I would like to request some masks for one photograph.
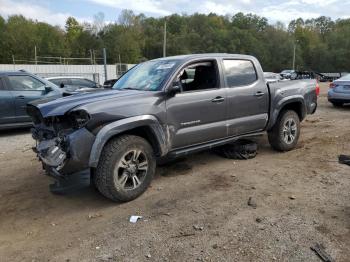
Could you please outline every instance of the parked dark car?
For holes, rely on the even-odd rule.
[[[119,79],[109,79],[111,80],[106,80],[103,85],[103,88],[112,88],[117,81]]]
[[[300,133],[300,123],[307,115],[315,112],[317,105],[317,84],[315,80],[300,80],[266,84],[261,67],[257,59],[251,56],[223,54],[201,54],[170,57],[152,60],[137,65],[124,74],[115,84],[112,90],[76,95],[45,103],[39,102],[30,103],[27,109],[35,124],[32,135],[37,141],[36,152],[48,174],[59,179],[86,169],[91,170],[93,184],[106,197],[115,201],[130,201],[144,192],[150,184],[155,172],[156,159],[177,157],[218,146],[228,158],[234,153],[230,144],[240,139],[255,137],[267,132],[270,145],[278,151],[292,150],[297,144]]]
[[[283,70],[280,74],[280,77],[281,75],[282,79],[286,79],[295,80],[297,77],[297,72],[294,70]]]
[[[65,89],[65,91],[70,92],[75,91],[79,89],[83,89],[87,90],[90,89],[101,88],[101,85],[89,79],[81,77],[69,76],[60,76],[56,77],[51,77],[45,78],[49,81],[60,87]]]
[[[26,114],[26,104],[34,100],[48,98],[57,98],[62,96],[62,91],[55,85],[48,81],[30,73],[22,71],[14,71],[12,72],[4,71],[0,73],[0,129],[4,129],[11,128],[31,126],[32,124],[31,118]]]

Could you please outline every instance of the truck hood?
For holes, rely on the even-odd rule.
[[[109,89],[97,92],[89,92],[79,93],[72,95],[56,99],[54,98],[48,98],[46,99],[33,101],[28,104],[36,107],[40,110],[42,117],[46,117],[63,115],[67,112],[78,106],[89,105],[87,104],[93,103],[104,100],[117,100],[122,99],[123,101],[126,99],[131,99],[134,97],[142,96],[152,91],[125,90],[112,90]]]

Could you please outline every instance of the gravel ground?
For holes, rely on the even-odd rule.
[[[158,168],[156,177],[147,192],[134,201],[123,204],[112,203],[90,188],[84,188],[68,195],[52,195],[47,188],[52,179],[43,175],[40,165],[30,148],[34,144],[27,130],[2,132],[0,138],[0,261],[312,261],[321,261],[310,248],[316,243],[323,244],[327,252],[337,261],[350,261],[350,167],[338,164],[337,157],[340,153],[350,154],[349,118],[350,107],[336,109],[325,100],[326,86],[323,86],[317,113],[302,123],[302,133],[296,150],[285,153],[274,152],[269,146],[266,137],[259,139],[259,153],[256,158],[245,161],[235,161],[222,158],[210,152],[193,155],[174,163]],[[127,221],[132,214],[144,216],[135,225]],[[247,205],[250,197],[253,205]]]

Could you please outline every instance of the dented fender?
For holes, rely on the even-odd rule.
[[[158,149],[161,156],[163,156],[167,153],[169,149],[169,145],[168,132],[164,128],[159,122],[155,116],[151,115],[142,115],[138,116],[127,118],[110,123],[104,126],[98,133],[92,147],[89,160],[89,167],[97,167],[98,162],[102,151],[104,146],[108,141],[112,137],[124,132],[135,128],[140,127],[146,126],[151,128],[153,135],[157,142]]]

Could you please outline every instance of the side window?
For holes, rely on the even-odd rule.
[[[62,81],[59,79],[50,79],[49,81],[53,83],[58,86],[60,86],[60,85]]]
[[[9,82],[13,90],[20,91],[44,91],[45,89],[45,84],[34,78],[30,76],[18,75],[14,75],[12,76],[8,76]]]
[[[224,70],[227,84],[229,87],[233,87],[238,86],[247,85],[251,84],[257,80],[257,76],[255,68],[252,62],[247,60],[225,60],[223,61],[224,65]]]
[[[186,68],[182,70],[178,78],[180,80],[183,93],[184,92],[189,91],[193,91],[210,89],[217,88],[219,83],[217,73],[217,67],[215,62],[211,61],[207,61],[203,62],[195,63],[186,67]]]
[[[93,82],[85,79],[81,79],[77,78],[76,79],[72,78],[74,79],[71,79],[72,83],[72,85],[76,85],[84,87],[94,87],[96,84]]]

